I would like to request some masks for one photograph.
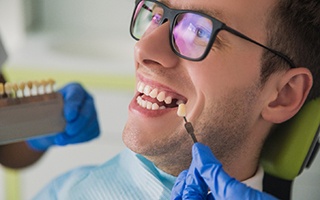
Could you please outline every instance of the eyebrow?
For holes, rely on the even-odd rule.
[[[222,12],[222,11],[210,9],[209,11],[209,9],[204,7],[202,8],[198,8],[196,9],[190,6],[187,7],[182,9],[185,10],[190,10],[195,11],[206,14],[207,15],[215,18],[223,22],[227,21],[226,20],[225,14],[224,16]],[[170,2],[169,0],[158,0],[158,2],[160,2],[171,8],[174,8]],[[177,9],[176,7],[175,9]]]
[[[225,15],[221,12],[223,11],[215,10],[208,10],[207,8],[203,8],[201,9],[197,9],[196,11],[200,12],[215,18],[223,22],[224,24],[226,20],[226,19]]]
[[[158,2],[160,2],[168,6],[169,7],[171,7],[171,3],[167,0],[158,0]]]

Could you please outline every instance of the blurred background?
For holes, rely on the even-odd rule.
[[[0,199],[17,200],[25,200],[30,199],[50,180],[62,173],[80,165],[89,165],[102,163],[113,156],[124,148],[121,138],[121,132],[126,120],[128,104],[132,97],[134,86],[134,79],[133,48],[135,41],[129,36],[129,25],[134,4],[134,0],[119,0],[115,1],[101,0],[57,0],[53,1],[47,0],[0,0],[0,34],[9,56],[8,60],[3,69],[9,81],[18,81],[38,80],[52,78],[57,82],[57,88],[69,82],[76,81],[82,83],[91,93],[94,97],[98,111],[102,132],[101,136],[97,139],[88,143],[60,148],[52,148],[39,163],[20,171],[9,171],[0,167]],[[300,199],[311,200],[320,198],[320,153],[309,170],[305,170],[296,180],[293,189],[293,199]]]

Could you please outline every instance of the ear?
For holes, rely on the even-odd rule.
[[[313,80],[311,72],[306,68],[300,67],[302,68],[297,68],[291,69],[287,71],[279,77],[278,81],[275,86],[273,94],[276,94],[271,96],[268,103],[267,101],[267,106],[263,108],[262,113],[262,117],[266,120],[273,123],[281,123],[289,119],[295,115],[300,109],[303,105],[307,97],[312,86]]]

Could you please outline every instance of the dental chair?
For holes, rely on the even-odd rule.
[[[291,191],[293,182],[296,177],[303,172],[304,169],[310,167],[318,151],[320,143],[320,98],[318,98],[309,102],[305,105],[303,107],[295,117],[275,128],[263,147],[261,158],[261,163],[265,171],[264,184],[264,191],[284,200],[291,198]]]

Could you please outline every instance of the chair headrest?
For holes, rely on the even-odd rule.
[[[299,112],[293,118],[282,124],[277,126],[267,140],[263,148],[261,158],[261,163],[266,173],[279,178],[287,180],[292,180],[302,172],[304,168],[309,167],[318,150],[319,144],[320,106],[320,97],[305,104]]]

